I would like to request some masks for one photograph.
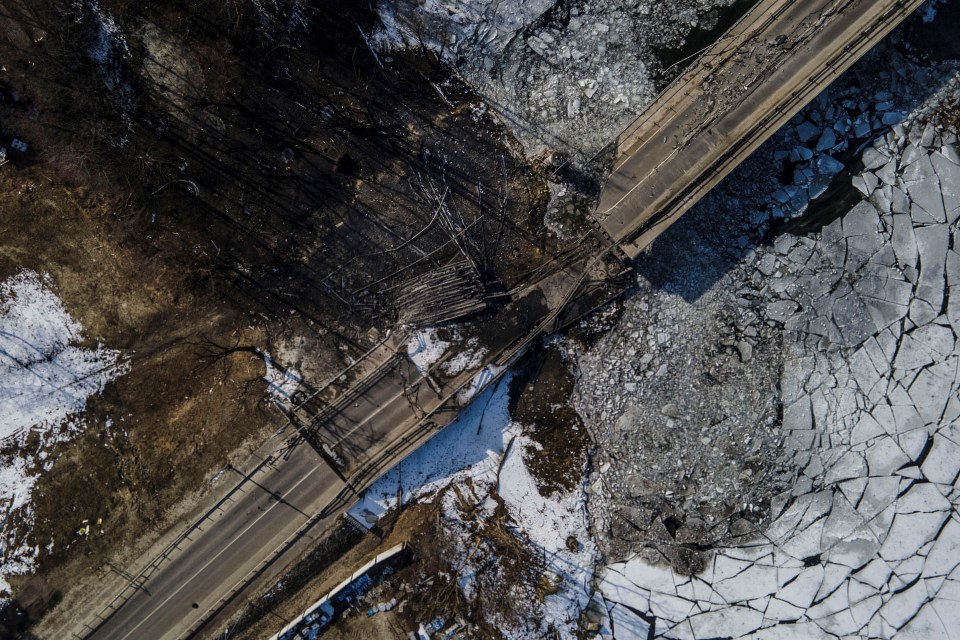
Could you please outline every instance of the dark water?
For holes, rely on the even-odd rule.
[[[936,7],[936,19],[931,23],[924,23],[922,19],[923,7],[904,24],[903,30],[904,41],[908,43],[913,53],[931,61],[939,61],[960,59],[960,0],[951,0]]]
[[[655,49],[655,53],[660,64],[660,71],[656,79],[658,91],[661,91],[695,61],[702,50],[712,45],[760,0],[736,0],[732,5],[717,10],[718,14],[718,23],[711,29],[694,29],[687,37],[683,45],[675,48]],[[960,4],[957,0],[953,0],[955,4]]]
[[[809,202],[805,211],[799,216],[772,226],[764,241],[769,242],[782,233],[801,235],[818,232],[825,226],[846,214],[864,198],[863,194],[853,186],[852,177],[861,173],[864,169],[861,156],[865,148],[876,138],[885,135],[886,130],[875,133],[868,139],[854,140],[846,152],[839,154],[835,154],[835,158],[846,165],[845,169],[836,175],[823,193]]]

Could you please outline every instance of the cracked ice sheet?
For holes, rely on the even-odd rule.
[[[944,577],[957,567],[960,535],[955,513],[960,496],[956,482],[960,468],[955,408],[960,402],[956,339],[950,317],[938,315],[943,293],[958,262],[947,256],[951,230],[930,190],[934,181],[929,174],[938,165],[952,189],[954,170],[942,164],[957,156],[955,131],[931,129],[923,118],[934,108],[920,107],[916,116],[897,126],[864,154],[864,165],[890,166],[885,176],[905,193],[901,199],[879,180],[860,180],[876,209],[859,208],[860,219],[841,218],[823,233],[831,247],[818,240],[810,251],[804,244],[779,243],[787,273],[799,286],[781,289],[780,300],[791,300],[804,307],[804,286],[813,285],[821,318],[805,315],[784,338],[791,381],[785,387],[784,421],[797,430],[787,442],[797,448],[798,460],[818,460],[808,491],[815,487],[818,494],[800,493],[765,533],[775,548],[775,580],[759,562],[747,569],[719,553],[701,574],[703,589],[685,590],[679,586],[686,578],[665,567],[639,569],[627,562],[600,587],[610,602],[627,598],[635,608],[645,598],[650,604],[642,613],[660,613],[656,628],[661,637],[833,638],[843,636],[938,638],[956,634],[958,583]],[[850,295],[842,275],[855,282],[864,276],[902,282],[895,299],[911,313],[848,330],[829,325],[850,320],[837,312],[838,295]],[[859,290],[878,299],[888,287],[868,283]],[[904,172],[926,207],[912,207]],[[893,260],[901,256],[906,281],[895,280]],[[941,95],[960,96],[960,84],[955,78]],[[783,626],[779,620],[807,620]]]
[[[7,448],[17,447],[18,452],[0,460],[0,541],[0,592],[10,592],[3,576],[30,572],[37,552],[17,536],[18,530],[31,529],[33,516],[30,504],[30,493],[41,472],[50,469],[51,461],[43,462],[47,447],[70,438],[85,426],[80,418],[89,396],[99,393],[105,385],[126,371],[127,365],[120,360],[119,353],[99,345],[95,348],[83,348],[83,329],[67,312],[48,279],[30,271],[23,271],[0,284],[0,439]],[[29,433],[39,435],[37,446],[28,450],[26,444]]]

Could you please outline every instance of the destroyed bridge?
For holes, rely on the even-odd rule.
[[[331,382],[314,386],[290,411],[290,423],[260,451],[229,492],[205,510],[157,556],[143,558],[127,570],[102,581],[99,606],[59,637],[128,639],[147,637],[167,639],[193,637],[217,627],[238,605],[280,577],[313,542],[322,537],[367,486],[450,421],[481,388],[496,380],[534,340],[570,323],[620,293],[625,259],[636,257],[764,141],[921,4],[923,0],[761,0],[657,99],[617,140],[612,169],[594,215],[590,243],[538,283],[510,294],[510,301],[477,335],[487,354],[478,365],[452,375],[444,372],[442,360],[421,371],[406,355],[407,335],[393,333]],[[347,390],[330,391],[345,379],[350,381]]]

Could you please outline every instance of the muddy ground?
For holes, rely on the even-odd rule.
[[[263,341],[263,328],[244,323],[236,310],[220,305],[184,280],[190,275],[134,250],[121,240],[114,208],[124,203],[67,186],[49,178],[41,166],[17,168],[7,166],[0,177],[0,208],[3,212],[4,253],[0,259],[0,279],[25,268],[49,274],[57,293],[86,330],[88,339],[119,347],[129,359],[130,371],[93,400],[86,414],[87,429],[73,442],[57,444],[49,453],[56,461],[33,493],[33,541],[49,549],[39,555],[38,576],[11,580],[15,589],[22,589],[27,610],[35,616],[57,592],[67,589],[77,572],[88,573],[115,551],[134,547],[145,531],[161,526],[171,506],[187,493],[201,489],[208,470],[219,465],[246,440],[257,435],[274,418],[263,403],[262,362],[253,357],[225,359],[216,364],[204,362],[197,352],[201,335],[221,340]],[[104,519],[103,533],[87,539],[76,534],[83,520]]]
[[[538,268],[572,246],[544,232],[542,220],[547,194],[542,168],[525,161],[516,143],[477,98],[425,52],[411,52],[402,59],[382,60],[363,41],[374,17],[352,2],[334,2],[310,9],[283,2],[267,11],[257,3],[97,2],[7,2],[0,10],[4,38],[0,39],[0,129],[31,144],[27,155],[0,169],[0,279],[24,268],[50,274],[51,285],[91,339],[121,350],[131,370],[92,402],[86,417],[89,429],[54,451],[56,462],[32,495],[36,523],[28,539],[53,550],[40,555],[36,575],[13,584],[30,619],[38,617],[77,581],[113,558],[121,563],[170,524],[179,504],[203,493],[206,479],[244,445],[255,446],[281,416],[264,402],[263,363],[252,348],[274,351],[314,382],[338,370],[398,320],[404,287],[451,263],[466,263],[470,288],[480,300],[535,278]],[[77,540],[80,521],[103,517],[104,534]]]

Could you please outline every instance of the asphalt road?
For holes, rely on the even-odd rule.
[[[233,470],[239,483],[221,507],[209,514],[180,544],[159,561],[138,590],[128,586],[115,608],[80,621],[85,627],[61,633],[56,637],[84,637],[93,640],[165,640],[187,636],[235,589],[247,583],[250,575],[315,517],[309,529],[316,536],[333,524],[343,509],[330,509],[327,518],[315,518],[331,505],[345,506],[344,496],[353,497],[342,477],[387,457],[402,457],[433,431],[427,430],[400,441],[428,412],[440,406],[444,401],[423,379],[409,359],[398,356],[357,382],[350,394],[320,409],[317,424],[304,427],[274,451],[267,465],[252,459],[246,468],[258,468],[248,478]],[[325,443],[349,464],[336,470],[317,450],[318,442]],[[292,551],[272,568],[274,575],[297,558]],[[454,414],[446,414],[435,421],[444,425]],[[104,593],[101,602],[109,601],[116,593]],[[308,432],[316,433],[316,439],[300,436]]]
[[[633,258],[832,81],[920,5],[923,0],[762,0],[619,137],[617,159],[605,186],[595,216],[605,231]]]
[[[223,509],[205,521],[178,546],[160,568],[88,637],[118,640],[166,639],[179,637],[216,604],[225,589],[238,583],[256,566],[266,550],[276,549],[314,514],[330,503],[345,485],[308,444],[300,442],[287,459],[263,467],[241,485]]]
[[[344,402],[336,403],[321,413],[322,426],[316,430],[319,438],[349,464],[345,470],[348,474],[367,463],[378,454],[398,425],[403,425],[438,406],[440,398],[424,380],[411,361],[406,356],[395,359],[378,373],[373,384],[359,396],[351,396]]]
[[[457,416],[456,392],[472,380],[479,367],[444,380],[442,390],[436,381],[428,383],[404,353],[405,345],[397,342],[376,351],[360,376],[339,398],[323,404],[317,395],[296,412],[304,426],[290,427],[262,450],[270,464],[252,458],[243,468],[256,470],[247,476],[237,473],[235,489],[191,528],[185,538],[161,556],[143,556],[125,575],[106,578],[100,592],[88,594],[88,610],[57,625],[56,631],[39,634],[45,638],[87,638],[93,640],[168,640],[190,636],[204,623],[210,629],[227,615],[220,605],[237,593],[239,602],[281,575],[350,505],[358,492]],[[479,337],[488,350],[487,362],[505,357],[542,330],[541,321],[552,316],[542,291],[535,287],[502,310]],[[327,451],[344,460],[344,465],[335,465]]]

